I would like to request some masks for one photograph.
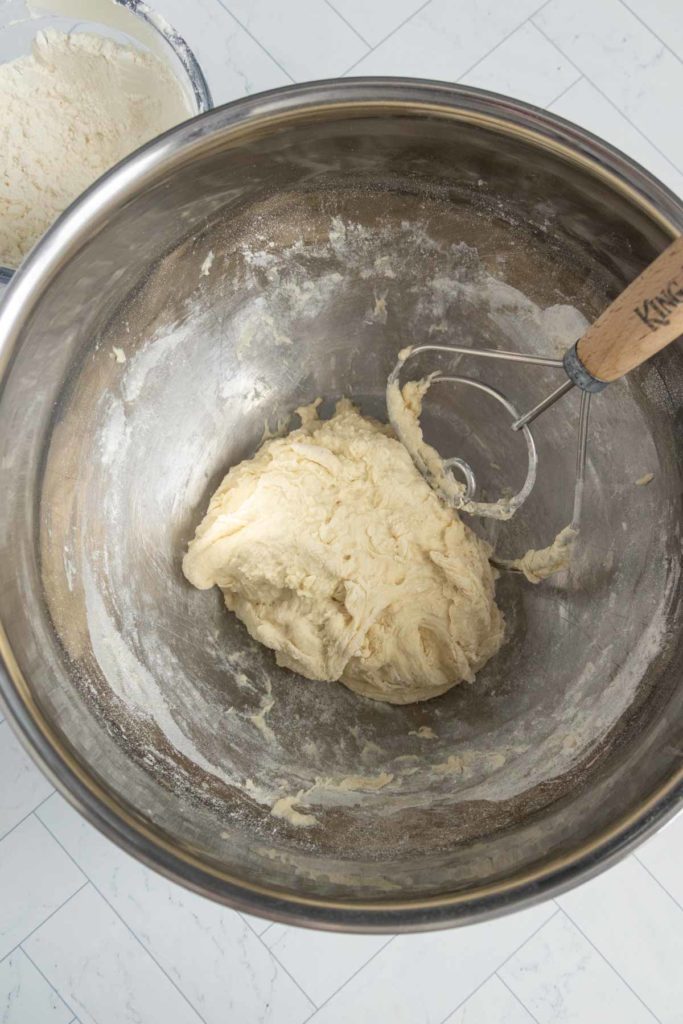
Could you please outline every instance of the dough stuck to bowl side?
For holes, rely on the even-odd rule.
[[[493,595],[496,573],[489,563],[490,550],[432,490],[415,467],[407,451],[386,426],[361,415],[349,401],[341,399],[331,420],[319,420],[316,403],[298,410],[303,425],[285,437],[266,441],[253,458],[233,467],[217,489],[184,559],[183,570],[190,583],[203,590],[217,584],[223,591],[227,607],[242,620],[253,637],[276,652],[277,663],[313,680],[339,680],[357,693],[398,705],[437,697],[461,681],[473,681],[475,674],[502,646],[504,622]]]

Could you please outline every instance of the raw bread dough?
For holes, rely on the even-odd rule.
[[[299,804],[305,794],[301,790],[297,794],[284,796],[275,801],[271,809],[271,813],[274,817],[283,819],[295,826],[301,828],[309,827],[318,824],[318,820],[312,815],[297,810],[294,805]]]
[[[431,446],[425,442],[420,422],[423,400],[432,383],[432,376],[417,381],[409,381],[401,388],[397,380],[387,384],[386,398],[389,417],[401,442],[409,453],[416,466],[434,490],[441,494],[445,501],[458,506],[462,501],[465,486],[448,472],[439,453]],[[411,348],[399,352],[399,359],[406,359],[410,354]]]
[[[367,697],[399,704],[432,698],[474,675],[503,643],[503,618],[494,601],[495,570],[489,565],[490,548],[447,508],[417,471],[407,451],[386,426],[361,416],[348,400],[342,400],[331,420],[320,421],[315,406],[299,410],[303,425],[284,438],[267,440],[253,458],[231,469],[216,492],[182,565],[187,579],[201,590],[220,585],[227,605],[243,621],[252,636],[275,651],[277,663],[313,680],[338,680]]]
[[[578,532],[569,525],[558,533],[551,545],[542,549],[529,549],[521,558],[505,560],[496,558],[496,563],[499,567],[521,571],[530,583],[538,583],[561,571],[569,568],[572,546]]]

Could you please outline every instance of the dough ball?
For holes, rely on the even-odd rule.
[[[217,490],[183,561],[186,578],[200,590],[219,585],[228,608],[244,622],[252,637],[275,651],[277,663],[313,680],[339,681],[364,696],[401,705],[438,696],[463,680],[470,681],[503,642],[503,620],[494,598],[495,573],[488,561],[490,550],[438,497],[420,475],[405,448],[385,426],[362,416],[348,400],[341,400],[332,419],[320,421],[315,405],[299,411],[303,425],[283,438],[266,441],[254,457],[232,468]]]

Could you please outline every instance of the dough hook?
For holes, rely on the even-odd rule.
[[[420,471],[434,489],[454,508],[476,515],[500,519],[510,519],[529,496],[536,480],[538,459],[530,424],[576,386],[581,390],[572,528],[578,529],[584,490],[590,399],[610,383],[626,374],[678,338],[683,332],[683,237],[678,237],[608,307],[561,359],[484,348],[425,344],[402,350],[387,382],[387,404],[390,422]],[[421,395],[435,383],[456,383],[476,388],[498,401],[511,417],[511,429],[523,433],[527,448],[527,474],[521,489],[510,497],[502,497],[495,502],[476,500],[477,484],[474,472],[466,461],[457,457],[442,459],[423,441],[418,422],[420,408],[408,412],[400,390],[400,373],[409,360],[426,352],[433,352],[548,367],[563,371],[566,377],[562,384],[522,416],[505,395],[488,385],[470,377],[443,374],[438,369],[423,381]],[[465,479],[463,484],[452,475],[452,468],[458,468]]]

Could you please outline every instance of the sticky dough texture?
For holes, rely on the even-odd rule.
[[[494,598],[495,572],[487,561],[491,550],[441,501],[418,472],[405,448],[384,426],[364,417],[344,399],[331,420],[320,421],[315,406],[300,410],[302,426],[283,438],[266,441],[254,457],[231,469],[216,492],[182,563],[186,578],[199,589],[221,586],[227,607],[242,620],[253,637],[275,651],[277,663],[313,680],[338,680],[364,696],[399,704],[429,699],[474,676],[503,643],[503,620]]]

